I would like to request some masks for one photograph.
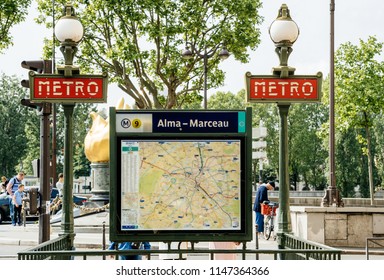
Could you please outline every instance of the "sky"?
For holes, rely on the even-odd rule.
[[[236,93],[245,87],[245,73],[249,71],[254,75],[270,75],[272,67],[279,66],[279,60],[274,51],[275,47],[268,34],[268,28],[275,18],[282,3],[287,4],[292,18],[298,24],[300,32],[299,37],[293,46],[293,51],[289,58],[288,65],[296,68],[295,74],[308,75],[313,75],[320,71],[325,77],[329,74],[330,64],[330,0],[268,0],[263,2],[263,6],[259,13],[265,18],[263,24],[259,26],[261,33],[261,42],[258,48],[250,53],[250,61],[245,64],[235,61],[232,56],[220,63],[220,67],[226,74],[224,85],[218,88],[208,90],[208,95],[219,91],[229,91]],[[335,41],[335,50],[342,44],[348,42],[357,45],[360,39],[366,41],[369,36],[376,36],[379,41],[384,42],[384,0],[335,0],[335,31],[334,35]],[[14,39],[14,45],[8,48],[0,57],[0,72],[9,75],[15,75],[21,78],[27,78],[29,72],[21,67],[20,63],[24,60],[36,60],[42,57],[43,38],[52,38],[53,31],[35,23],[34,19],[37,14],[36,6],[34,3],[30,8],[30,12],[26,21],[11,29],[11,33]],[[126,97],[128,104],[131,100],[114,85],[108,88],[108,103],[102,106],[115,106],[120,97]],[[56,57],[61,56],[60,50],[56,50]]]

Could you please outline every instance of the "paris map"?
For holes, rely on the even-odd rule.
[[[240,140],[121,140],[121,230],[128,230],[240,230],[240,164]]]

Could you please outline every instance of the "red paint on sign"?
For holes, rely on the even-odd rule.
[[[300,100],[319,100],[318,87],[318,78],[289,78],[285,79],[279,78],[273,78],[265,77],[263,78],[250,78],[250,82],[249,95],[250,100],[258,100],[256,99],[265,100],[291,100],[295,101]]]
[[[82,77],[69,78],[59,77],[43,77],[35,76],[33,82],[33,99],[49,99],[53,100],[58,99],[103,99],[103,77],[94,77],[90,78]]]

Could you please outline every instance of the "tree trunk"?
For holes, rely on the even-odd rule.
[[[366,132],[367,142],[367,149],[368,165],[369,183],[370,193],[371,203],[372,207],[375,203],[374,200],[374,191],[373,172],[373,164],[371,150],[371,140],[370,133],[368,125],[365,128]]]

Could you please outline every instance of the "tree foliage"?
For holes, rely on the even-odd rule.
[[[335,101],[336,121],[341,129],[358,128],[364,128],[364,133],[358,130],[357,139],[363,146],[363,152],[367,155],[368,163],[368,173],[371,198],[371,204],[373,204],[374,190],[374,160],[372,136],[371,130],[373,126],[375,118],[382,113],[384,106],[384,99],[382,98],[384,85],[384,61],[376,60],[382,51],[383,43],[378,42],[376,38],[372,36],[365,42],[361,39],[358,46],[353,45],[349,42],[340,46],[336,53],[335,60],[335,82],[336,86],[335,97]]]
[[[26,129],[37,117],[36,113],[21,105],[19,101],[27,95],[26,91],[19,85],[20,81],[15,77],[9,77],[4,74],[0,75],[0,128],[1,126],[0,135],[1,142],[0,149],[0,159],[1,173],[8,177],[13,176],[18,171],[25,167],[22,160],[28,152],[27,150],[29,137],[33,138],[29,130]]]
[[[84,72],[94,72],[96,68],[108,73],[111,81],[115,83],[134,100],[138,108],[181,108],[190,94],[197,95],[203,89],[203,57],[196,55],[192,60],[186,61],[182,58],[181,52],[185,47],[187,41],[194,49],[203,54],[212,50],[219,50],[224,44],[235,59],[244,63],[249,60],[249,51],[255,49],[260,41],[260,33],[258,27],[262,20],[258,13],[261,3],[257,0],[232,1],[228,0],[207,1],[197,0],[152,0],[148,1],[138,0],[78,0],[76,4],[76,11],[85,28],[85,35],[80,47],[78,62]],[[216,87],[224,82],[224,72],[218,68],[219,61],[218,52],[208,60],[208,87]],[[38,0],[40,12],[39,21],[51,26],[52,5],[49,0]],[[67,0],[58,0],[55,9],[59,8]],[[58,9],[56,13],[58,19]]]
[[[305,185],[313,187],[315,189],[324,189],[326,186],[325,169],[326,167],[327,151],[322,145],[322,139],[319,137],[318,132],[323,123],[327,121],[328,111],[325,105],[316,103],[314,104],[297,104],[293,105],[290,111],[288,120],[289,122],[289,163],[290,167],[291,181],[297,190],[296,184],[299,182],[304,181]]]
[[[240,91],[238,94],[234,95],[233,93],[229,92],[221,92],[219,91],[211,96],[209,99],[207,104],[210,109],[232,109],[243,110],[245,101],[244,95],[244,91]]]
[[[381,183],[379,184],[378,185],[378,189],[384,189],[384,115],[381,113],[375,118],[374,123],[374,128],[376,128],[372,131],[374,132],[376,146],[375,144],[376,151],[375,154],[375,166],[377,169],[377,175],[380,180],[377,180]]]
[[[31,0],[2,0],[0,3],[0,39],[1,37],[0,44],[0,53],[9,46],[13,44],[12,41],[12,37],[9,32],[12,27],[17,24],[25,20],[25,18],[28,12],[28,8],[31,4]]]
[[[337,167],[335,171],[337,186],[340,191],[342,197],[351,197],[355,196],[355,187],[362,183],[362,186],[367,186],[368,180],[366,182],[362,182],[358,179],[362,177],[362,167],[367,165],[362,165],[362,160],[364,163],[364,159],[361,150],[361,146],[358,142],[356,138],[356,130],[352,128],[345,131],[337,133],[335,139],[335,144],[337,148],[335,150],[335,162]],[[359,188],[362,189],[368,189],[366,188]]]
[[[0,135],[2,142],[0,146],[0,172],[7,177],[14,175],[18,171],[22,169],[28,174],[32,176],[32,160],[40,158],[40,117],[37,110],[22,106],[19,101],[23,98],[27,98],[28,92],[20,86],[20,79],[14,76],[10,77],[3,74],[0,78],[0,125],[2,128]],[[96,105],[89,103],[79,104],[76,105],[74,112],[74,126],[73,139],[74,151],[75,175],[87,173],[90,174],[90,162],[85,158],[84,151],[84,140],[87,133],[91,126],[92,120],[89,115],[91,111],[96,111]],[[58,166],[57,164],[57,172],[62,172],[62,166],[64,135],[64,118],[62,108],[58,104],[57,109],[57,133],[56,137]]]
[[[90,116],[91,112],[97,111],[96,105],[92,103],[77,103],[74,109],[73,117],[74,121],[73,143],[74,149],[74,174],[77,178],[81,174],[90,174],[90,163],[85,156],[84,147],[84,141],[85,137],[92,125],[92,120]],[[64,118],[64,114],[62,106],[57,106],[57,131],[56,135],[57,141],[57,158],[59,159],[57,167],[57,172],[63,172],[63,164],[62,160],[64,156],[64,139],[65,135]]]
[[[359,46],[353,45],[349,42],[342,44],[336,53],[335,60],[335,85],[336,90],[335,95],[335,109],[337,112],[336,116],[338,124],[340,128],[372,126],[374,117],[384,108],[383,90],[384,80],[384,63],[376,60],[381,53],[383,47],[383,43],[377,41],[376,37],[371,37],[365,42],[361,40]]]

